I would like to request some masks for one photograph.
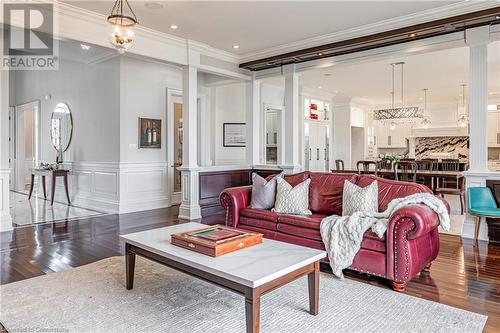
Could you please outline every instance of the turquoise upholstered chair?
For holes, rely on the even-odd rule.
[[[477,242],[481,218],[483,217],[488,218],[500,218],[500,209],[497,207],[495,199],[489,187],[471,187],[467,189],[467,193],[468,209],[469,214],[476,217],[477,219],[475,227],[475,232],[474,241]]]

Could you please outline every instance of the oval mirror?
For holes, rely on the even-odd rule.
[[[63,103],[58,103],[52,113],[51,120],[50,130],[51,134],[51,140],[54,147],[57,151],[65,152],[68,148],[70,144],[72,136],[73,125],[71,113],[69,108],[67,104]]]

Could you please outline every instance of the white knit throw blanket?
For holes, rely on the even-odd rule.
[[[441,227],[447,231],[450,229],[450,218],[445,204],[438,198],[433,195],[426,193],[418,193],[402,198],[396,198],[389,203],[387,208],[384,212],[369,214],[357,212],[350,216],[330,216],[323,219],[320,226],[321,235],[328,255],[333,273],[338,277],[343,278],[342,270],[352,265],[353,260],[360,248],[364,233],[370,228],[381,238],[382,238],[387,228],[387,224],[390,218],[395,211],[405,206],[415,204],[423,204],[429,207],[438,214]]]

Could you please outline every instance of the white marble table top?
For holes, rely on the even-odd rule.
[[[191,222],[174,226],[155,229],[119,236],[121,239],[128,243],[165,257],[238,283],[250,287],[254,288],[287,274],[309,264],[326,257],[326,252],[310,248],[272,240],[264,239],[263,243],[217,257],[212,257],[170,244],[170,234],[199,229],[207,226],[199,223]]]

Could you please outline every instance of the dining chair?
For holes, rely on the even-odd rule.
[[[460,160],[458,159],[442,159],[441,164],[441,170],[446,171],[459,171],[460,169]],[[440,180],[442,184],[438,185],[438,187],[447,187],[447,188],[451,187],[455,185],[455,179],[452,179],[444,177],[440,179]]]
[[[394,174],[395,180],[400,181],[412,182],[416,182],[417,178],[417,172],[418,166],[416,162],[412,161],[401,161],[394,163]]]
[[[391,169],[392,167],[392,162],[389,160],[385,158],[378,161],[378,165],[379,169]]]
[[[424,159],[420,160],[416,160],[417,165],[419,171],[432,171],[437,169],[437,161],[432,159]],[[431,190],[434,186],[433,182],[434,178],[435,177],[426,177],[420,176],[422,177],[417,177],[417,181],[416,182],[420,184],[427,184],[426,180],[430,178],[430,182]]]
[[[378,174],[378,163],[374,161],[369,161],[363,160],[357,162],[356,167],[359,175],[360,174],[370,173],[373,170],[370,170],[370,166],[374,165],[374,175],[377,176]]]
[[[475,230],[474,237],[474,242],[477,244],[481,218],[489,218],[500,219],[500,210],[497,206],[495,199],[489,187],[469,187],[467,191],[468,213],[476,218]]]
[[[458,175],[455,179],[451,187],[438,187],[434,190],[436,195],[441,195],[444,199],[444,195],[458,195],[460,200],[461,208],[461,215],[465,214],[464,213],[464,207],[465,185],[465,179],[462,175]],[[450,184],[450,182],[446,182],[448,183],[443,183],[446,184]]]
[[[335,160],[336,171],[337,170],[344,170],[344,161],[340,159],[339,159]]]

